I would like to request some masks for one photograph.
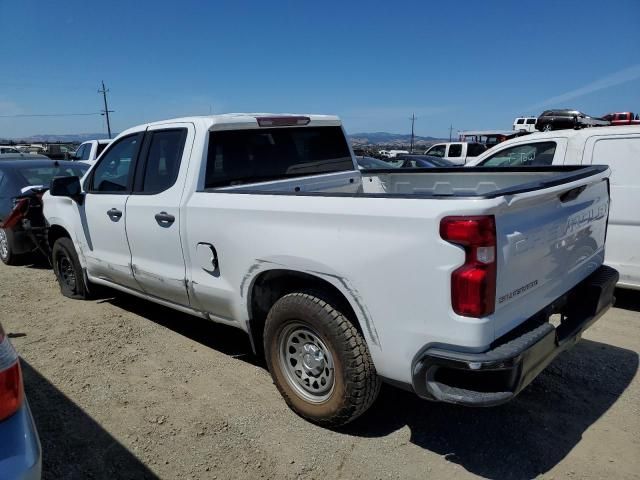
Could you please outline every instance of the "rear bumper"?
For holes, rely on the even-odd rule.
[[[39,439],[28,403],[25,398],[24,404],[14,415],[0,422],[0,479],[39,480],[41,476],[41,462],[42,458],[41,447]]]
[[[428,346],[417,355],[412,368],[413,389],[421,398],[471,406],[493,406],[509,401],[531,382],[558,354],[574,345],[581,338],[581,334],[607,311],[614,301],[614,290],[619,277],[617,271],[607,266],[602,266],[581,283],[492,346],[490,350],[480,353],[457,352],[454,347]],[[548,316],[559,312],[563,317],[561,324],[555,328],[548,320]]]

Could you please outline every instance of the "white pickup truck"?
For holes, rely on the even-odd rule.
[[[112,141],[111,139],[99,139],[97,140],[92,140],[86,141],[79,145],[72,157],[73,160],[77,160],[92,165],[103,151]]]
[[[488,149],[484,144],[476,142],[451,142],[447,143],[441,143],[430,146],[423,154],[443,158],[451,162],[456,165],[463,165],[480,155]]]
[[[323,425],[341,425],[359,416],[374,402],[382,379],[415,392],[423,398],[460,404],[489,406],[505,402],[522,390],[557,354],[575,343],[585,329],[610,307],[618,272],[602,265],[609,203],[607,166],[584,166],[512,169],[390,169],[359,172],[338,117],[311,115],[232,114],[178,119],[136,126],[119,135],[82,180],[76,177],[54,179],[43,201],[53,265],[63,295],[86,299],[97,285],[111,287],[193,315],[246,330],[255,352],[264,352],[272,378],[290,407],[305,418]],[[554,328],[550,315],[561,314],[562,322]]]

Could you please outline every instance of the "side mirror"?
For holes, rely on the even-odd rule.
[[[75,176],[67,176],[65,177],[55,177],[52,181],[50,191],[51,196],[68,197],[80,204],[82,204],[84,199],[79,177]]]

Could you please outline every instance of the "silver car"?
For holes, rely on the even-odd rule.
[[[0,480],[29,480],[41,478],[41,446],[30,409],[24,394],[22,375],[18,356],[0,324]]]

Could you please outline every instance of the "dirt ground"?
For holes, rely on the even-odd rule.
[[[322,429],[300,419],[285,406],[261,360],[252,355],[248,340],[241,332],[184,315],[120,293],[87,303],[61,297],[52,272],[42,267],[7,267],[0,264],[0,318],[22,357],[27,396],[35,418],[44,451],[43,468],[46,479],[124,478],[209,479],[243,478],[325,479],[450,478],[602,478],[619,479],[640,478],[640,381],[637,370],[640,347],[640,293],[618,291],[619,304],[589,330],[577,347],[562,355],[511,404],[488,409],[472,409],[425,402],[408,393],[387,386],[370,412],[339,432]]]

